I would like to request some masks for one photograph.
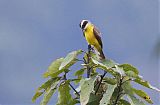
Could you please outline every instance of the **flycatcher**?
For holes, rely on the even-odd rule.
[[[95,25],[93,25],[90,21],[86,20],[82,20],[80,23],[80,28],[82,29],[83,33],[84,36],[89,45],[93,46],[96,52],[98,52],[98,54],[100,58],[101,59],[105,59],[105,57],[102,48],[103,50],[103,46],[102,41],[100,35],[101,34],[99,30],[97,29]]]

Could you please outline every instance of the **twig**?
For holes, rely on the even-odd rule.
[[[77,91],[69,82],[70,87],[75,91],[78,96],[80,96],[79,92],[77,92]]]
[[[62,79],[67,80],[66,75],[67,73],[65,71],[64,78]]]
[[[91,77],[90,76],[91,70],[92,69],[89,65],[90,61],[90,58],[91,54],[90,56],[91,49],[91,45],[88,45],[88,53],[86,53],[87,57],[87,60],[83,57],[84,62],[87,66],[87,78]]]
[[[75,91],[78,96],[80,96],[80,95],[74,87],[69,83],[69,86]],[[66,73],[65,71],[64,78],[65,82],[67,80]]]
[[[118,94],[115,101],[113,105],[117,105],[119,99],[121,94],[121,89],[123,78],[121,78],[119,84],[117,84],[118,90]]]
[[[101,75],[101,78],[99,83],[95,92],[95,96],[98,91],[100,87],[102,81],[107,72],[105,71],[103,75]]]
[[[87,62],[85,63],[89,64],[90,60],[90,55],[91,49],[91,45],[88,45],[88,51],[87,58]],[[91,70],[88,64],[87,69],[87,78],[91,77],[90,76]]]

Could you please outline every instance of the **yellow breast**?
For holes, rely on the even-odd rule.
[[[101,49],[100,46],[100,45],[97,40],[94,34],[93,30],[94,26],[91,24],[89,25],[88,25],[84,32],[85,37],[88,43],[89,44],[94,46],[97,50]]]

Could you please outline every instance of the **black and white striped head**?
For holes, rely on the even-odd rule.
[[[88,24],[89,23],[91,23],[87,20],[82,20],[79,25],[81,26],[79,27],[83,30],[85,30]]]

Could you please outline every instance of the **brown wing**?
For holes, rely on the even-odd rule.
[[[100,35],[101,34],[99,30],[94,26],[93,31],[93,32],[95,36],[98,41],[98,42],[101,46],[102,49],[103,47],[102,41]]]

